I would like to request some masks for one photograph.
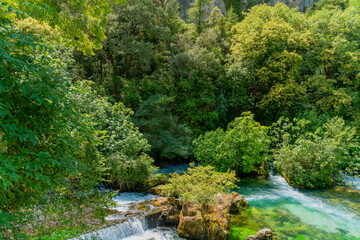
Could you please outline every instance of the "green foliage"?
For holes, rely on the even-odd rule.
[[[70,191],[63,191],[51,192],[42,197],[41,204],[37,207],[22,208],[21,211],[13,213],[18,216],[18,220],[14,221],[17,227],[3,231],[1,236],[5,239],[67,239],[77,237],[85,232],[99,230],[104,224],[103,220],[106,215],[105,208],[115,207],[112,198],[113,194],[100,191],[80,192],[73,189]]]
[[[242,77],[243,85],[247,92],[255,97],[255,103],[265,121],[270,123],[281,116],[289,116],[294,117],[298,112],[306,110],[315,106],[319,113],[330,112],[346,117],[353,101],[352,93],[357,87],[359,63],[358,33],[359,21],[354,8],[346,8],[346,4],[341,8],[328,6],[342,5],[342,3],[318,2],[318,7],[314,8],[306,14],[295,11],[282,4],[277,4],[273,7],[262,5],[255,6],[245,15],[245,19],[233,27],[235,33],[232,37],[231,56],[233,63],[231,68],[239,73]]]
[[[108,99],[98,97],[85,82],[78,84],[73,84],[67,70],[71,67],[72,61],[71,52],[62,46],[61,38],[57,37],[58,31],[29,18],[17,22],[19,26],[14,26],[12,21],[14,12],[13,8],[1,3],[0,30],[0,133],[1,137],[0,168],[0,220],[1,234],[11,234],[11,228],[23,227],[24,221],[29,221],[29,212],[23,212],[18,209],[34,209],[40,203],[48,207],[51,203],[44,201],[44,196],[51,191],[58,196],[67,196],[58,200],[63,203],[67,198],[72,211],[84,206],[76,202],[78,195],[85,196],[80,202],[91,201],[93,210],[97,211],[106,205],[105,196],[92,197],[92,192],[95,185],[104,180],[104,158],[116,154],[122,157],[112,159],[108,164],[116,165],[116,159],[123,164],[123,168],[114,168],[109,178],[126,182],[126,187],[131,187],[136,183],[142,183],[156,169],[150,164],[154,161],[143,152],[150,148],[146,141],[130,120],[131,111],[121,103],[111,104]],[[52,32],[56,36],[39,39],[41,33]],[[117,170],[126,171],[127,175],[121,175]],[[69,223],[76,218],[64,220]]]
[[[87,125],[92,125],[96,129],[98,133],[102,133],[101,144],[98,148],[102,155],[108,159],[106,165],[110,184],[122,190],[133,189],[135,185],[142,185],[148,177],[157,169],[152,166],[153,160],[145,152],[149,150],[150,146],[143,136],[131,121],[132,111],[124,106],[121,102],[114,104],[110,103],[107,98],[100,98],[90,87],[91,83],[83,82],[76,85],[72,85],[71,90],[68,95],[73,101],[78,109],[81,109],[82,114],[90,119]]]
[[[235,182],[238,180],[235,176],[235,172],[229,172],[224,173],[216,172],[214,168],[210,166],[200,166],[194,167],[194,165],[191,165],[187,172],[182,175],[174,174],[172,178],[169,180],[169,184],[163,186],[162,190],[171,196],[180,196],[184,201],[192,203],[200,203],[204,207],[216,203],[216,197],[218,193],[224,193],[230,191],[236,187]]]
[[[217,84],[218,78],[224,71],[224,58],[229,48],[228,36],[231,28],[235,21],[234,17],[226,19],[215,9],[210,20],[204,20],[204,27],[200,35],[190,23],[186,25],[179,19],[176,7],[170,11],[169,7],[174,1],[147,1],[130,0],[127,6],[119,7],[109,18],[109,24],[107,30],[107,40],[105,40],[103,50],[97,52],[95,57],[84,56],[80,53],[76,53],[77,65],[74,69],[76,77],[92,80],[102,87],[117,100],[122,101],[126,106],[138,111],[144,101],[154,95],[161,94],[174,100],[174,104],[171,104],[171,113],[179,119],[180,123],[185,123],[196,136],[210,129],[214,129],[226,119],[227,112],[220,109],[228,109],[226,99],[222,99],[222,89]]]
[[[349,5],[349,0],[320,0],[320,1],[316,3],[311,7],[309,11],[310,13],[317,10],[326,9],[332,9],[339,8],[343,10],[347,8]],[[354,2],[356,2],[355,0]]]
[[[266,155],[269,150],[269,146],[270,142],[267,135],[267,128],[261,125],[254,120],[254,116],[249,112],[244,112],[241,117],[237,118],[229,124],[226,132],[219,128],[217,130],[208,132],[201,136],[193,142],[194,146],[194,151],[196,159],[200,161],[204,164],[214,166],[216,170],[224,172],[230,169],[235,170],[239,173],[249,173],[255,169],[255,166],[260,165],[266,160]]]
[[[256,0],[245,1],[233,0],[224,0],[225,5],[227,10],[227,14],[231,11],[232,11],[236,14],[236,18],[239,20],[241,20],[243,18],[243,14],[246,12],[252,7],[257,4],[260,4],[260,2]]]
[[[71,82],[65,69],[69,67],[71,62],[70,52],[55,44],[51,45],[46,40],[42,41],[30,31],[19,30],[12,24],[10,16],[12,9],[0,4],[3,13],[0,17],[1,38],[0,45],[0,129],[1,137],[0,168],[0,220],[1,230],[12,228],[11,224],[18,220],[11,216],[19,217],[18,210],[30,205],[34,206],[40,202],[44,194],[50,190],[62,193],[76,189],[86,192],[102,179],[102,165],[103,157],[98,150],[102,133],[97,131],[88,117],[80,113],[80,109],[75,107],[75,103],[69,97]],[[24,218],[20,214],[20,219]],[[5,224],[6,228],[2,228]]]
[[[346,126],[343,119],[337,117],[330,120],[314,132],[306,132],[302,134],[292,143],[288,140],[283,141],[279,150],[275,152],[274,157],[275,161],[275,165],[291,184],[301,187],[310,188],[323,188],[331,186],[334,182],[334,176],[344,170],[351,171],[358,170],[359,164],[359,158],[354,150],[357,149],[357,144],[355,141],[355,129],[351,127]]]
[[[294,100],[302,96],[306,93],[306,88],[297,82],[301,65],[303,60],[301,53],[307,50],[312,42],[311,35],[304,29],[306,25],[304,15],[282,4],[276,4],[274,8],[263,5],[254,6],[246,16],[243,21],[234,26],[235,34],[233,35],[231,48],[232,56],[235,60],[235,65],[239,65],[238,69],[245,72],[245,79],[247,87],[252,87],[256,84],[260,86],[253,90],[253,94],[262,96],[262,100],[257,103],[260,108],[266,108],[271,102],[275,102],[280,109],[285,109],[292,105]]]
[[[143,102],[134,116],[134,123],[144,135],[144,136],[150,143],[152,156],[159,159],[174,160],[179,158],[188,159],[191,154],[191,130],[184,125],[180,123],[176,116],[171,113],[171,105],[173,102],[171,98],[161,95],[154,95]]]
[[[107,17],[112,11],[113,4],[117,4],[121,5],[126,2],[123,0],[103,1],[95,0],[87,0],[83,1],[75,0],[69,0],[65,2],[60,2],[48,0],[28,0],[25,2],[18,0],[10,0],[6,1],[15,8],[23,12],[24,15],[33,17],[38,20],[47,22],[52,26],[56,26],[60,28],[70,42],[70,45],[88,54],[92,53],[92,50],[101,48],[102,42],[105,38],[105,28],[107,21]]]
[[[293,144],[300,136],[308,132],[313,132],[317,129],[313,129],[313,131],[310,131],[310,128],[314,126],[314,122],[312,122],[306,119],[299,119],[295,118],[291,122],[289,118],[287,118],[281,117],[277,122],[273,123],[271,127],[270,126],[269,134],[271,138],[271,143],[272,149],[278,149],[283,145],[281,144],[288,143]]]
[[[151,164],[155,161],[146,154],[142,154],[138,156],[129,156],[122,153],[114,153],[108,157],[107,165],[109,169],[109,176],[110,184],[115,187],[121,191],[135,190],[139,189],[143,186],[145,182],[157,169]]]
[[[62,64],[56,52],[49,52],[35,37],[23,32],[17,31],[7,18],[1,16],[0,69],[1,73],[0,90],[1,115],[0,126],[2,141],[5,146],[0,156],[1,172],[1,206],[2,210],[17,202],[21,204],[31,195],[35,195],[55,184],[60,182],[63,174],[74,171],[75,161],[72,152],[77,150],[74,146],[74,141],[66,130],[66,122],[74,119],[68,106],[63,104],[67,85],[69,84],[68,79],[57,72],[55,68],[50,68],[49,65],[58,66]]]
[[[360,2],[357,0],[350,0],[350,6],[353,7],[358,11],[360,10]]]

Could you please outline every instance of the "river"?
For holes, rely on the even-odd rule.
[[[270,228],[278,239],[327,239],[331,240],[342,239],[360,239],[360,192],[355,188],[359,188],[359,184],[356,180],[353,188],[347,187],[336,187],[331,189],[321,190],[300,190],[290,186],[282,176],[271,174],[269,178],[251,178],[242,180],[238,190],[239,193],[245,196],[251,207],[242,217],[234,217],[232,223],[233,236],[241,236],[252,234],[262,228]],[[244,234],[237,234],[243,232]]]
[[[270,228],[274,234],[274,239],[294,239],[298,240],[309,239],[339,240],[346,239],[351,240],[360,239],[360,190],[360,179],[352,179],[355,185],[351,187],[337,187],[325,190],[299,190],[289,185],[284,178],[278,175],[271,174],[269,178],[250,178],[242,179],[237,191],[247,199],[251,207],[240,215],[232,217],[232,239],[243,239],[247,236],[255,233],[262,228]],[[82,239],[123,240],[171,240],[182,239],[177,236],[176,229],[160,227],[155,223],[149,224],[145,218],[139,217],[134,217],[112,227],[103,229],[94,233],[82,236]],[[113,198],[118,204],[117,210],[126,212],[133,204],[158,197],[154,195],[139,193],[121,193]],[[184,172],[188,165],[184,164],[160,169],[160,173]]]

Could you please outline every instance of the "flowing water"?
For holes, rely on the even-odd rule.
[[[331,240],[360,240],[360,179],[347,177],[347,181],[353,184],[352,187],[338,187],[326,190],[301,190],[291,187],[282,176],[271,174],[269,178],[253,178],[243,179],[239,186],[238,192],[244,196],[250,204],[250,208],[238,215],[231,218],[232,240],[243,239],[263,228],[271,228],[274,234],[274,239],[292,239],[301,240],[305,239],[314,240],[318,239]],[[143,214],[130,217],[111,215],[106,220],[122,220],[118,224],[81,237],[81,239],[124,240],[171,240],[180,239],[174,228],[158,227],[156,219],[148,220]],[[121,193],[113,198],[119,204],[115,209],[120,212],[130,211],[135,204],[158,197],[154,195],[139,193]],[[159,173],[185,172],[189,164],[182,164],[161,169]]]
[[[178,173],[181,174],[187,171],[187,170],[190,166],[189,163],[182,163],[184,164],[170,165],[164,166],[160,168],[157,172],[157,173],[166,174]],[[196,162],[195,166],[199,165]]]
[[[106,240],[172,240],[181,239],[178,236],[175,228],[163,227],[158,226],[157,219],[146,218],[144,213],[135,213],[129,217],[122,213],[130,212],[134,212],[134,206],[147,200],[158,198],[158,196],[144,193],[124,192],[126,193],[121,193],[115,196],[114,199],[118,205],[112,210],[116,210],[116,214],[112,214],[105,218],[108,221],[117,221],[120,222],[110,227],[105,228],[92,233],[86,234],[79,238],[83,240],[93,240],[97,239]],[[154,206],[150,205],[146,205],[148,210],[144,210],[145,213],[150,211]]]
[[[345,187],[338,187],[326,190],[299,190],[290,186],[283,177],[276,175],[270,175],[269,179],[256,178],[243,180],[238,191],[241,194],[245,196],[251,206],[249,210],[238,216],[232,218],[232,235],[233,239],[242,239],[251,234],[255,234],[259,229],[266,228],[272,229],[277,239],[327,239],[331,240],[352,239],[350,240],[360,239],[360,192],[355,189],[359,187],[357,184],[358,179],[352,179],[354,184],[353,188]]]

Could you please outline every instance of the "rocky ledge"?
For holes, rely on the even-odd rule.
[[[212,206],[208,206],[204,214],[200,205],[192,204],[170,197],[165,197],[147,201],[157,208],[147,214],[147,218],[157,218],[160,226],[177,226],[177,231],[180,237],[197,240],[204,240],[208,239],[215,240],[225,240],[229,239],[230,233],[230,213],[237,213],[244,210],[248,205],[248,203],[243,196],[237,193],[230,194],[219,194],[216,199],[217,203]]]

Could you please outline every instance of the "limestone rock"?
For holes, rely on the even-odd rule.
[[[164,196],[164,195],[162,191],[162,185],[157,186],[153,187],[149,190],[150,193],[156,195],[160,196]]]
[[[305,10],[311,7],[314,3],[318,2],[318,0],[270,0],[268,4],[268,5],[273,6],[278,2],[283,3],[289,7],[292,8],[298,8],[299,11],[304,12],[305,12]]]
[[[249,206],[248,202],[246,200],[243,196],[238,193],[233,193],[233,200],[230,208],[230,212],[233,213],[238,213],[242,211],[244,209]]]
[[[214,240],[225,240],[229,239],[230,233],[230,208],[234,212],[240,211],[248,205],[244,197],[237,193],[232,194],[219,194],[217,201],[218,203],[208,208],[205,213],[201,212],[201,205],[190,205],[185,203],[180,213],[180,222],[177,230],[180,237],[198,240],[203,240],[207,239]]]
[[[194,239],[205,240],[208,234],[207,233],[206,225],[203,221],[200,212],[195,208],[190,208],[186,203],[180,213],[180,221],[178,226],[177,231],[180,237],[186,237],[184,238]]]
[[[165,197],[146,201],[151,203],[157,209],[155,209],[150,213],[147,215],[157,215],[158,213],[158,221],[160,226],[177,226],[179,222],[180,218],[179,218],[181,207],[181,202],[172,197]]]
[[[188,19],[188,15],[187,11],[191,8],[191,3],[193,3],[196,1],[194,0],[179,0],[180,10],[180,15],[181,19],[186,20]],[[210,13],[213,7],[216,6],[218,7],[223,15],[226,16],[226,9],[225,5],[224,0],[215,0],[213,6],[207,6],[206,8],[206,12]]]
[[[271,230],[269,229],[264,229],[260,230],[256,235],[251,235],[246,238],[246,240],[270,240],[274,239],[272,237],[273,234]]]

